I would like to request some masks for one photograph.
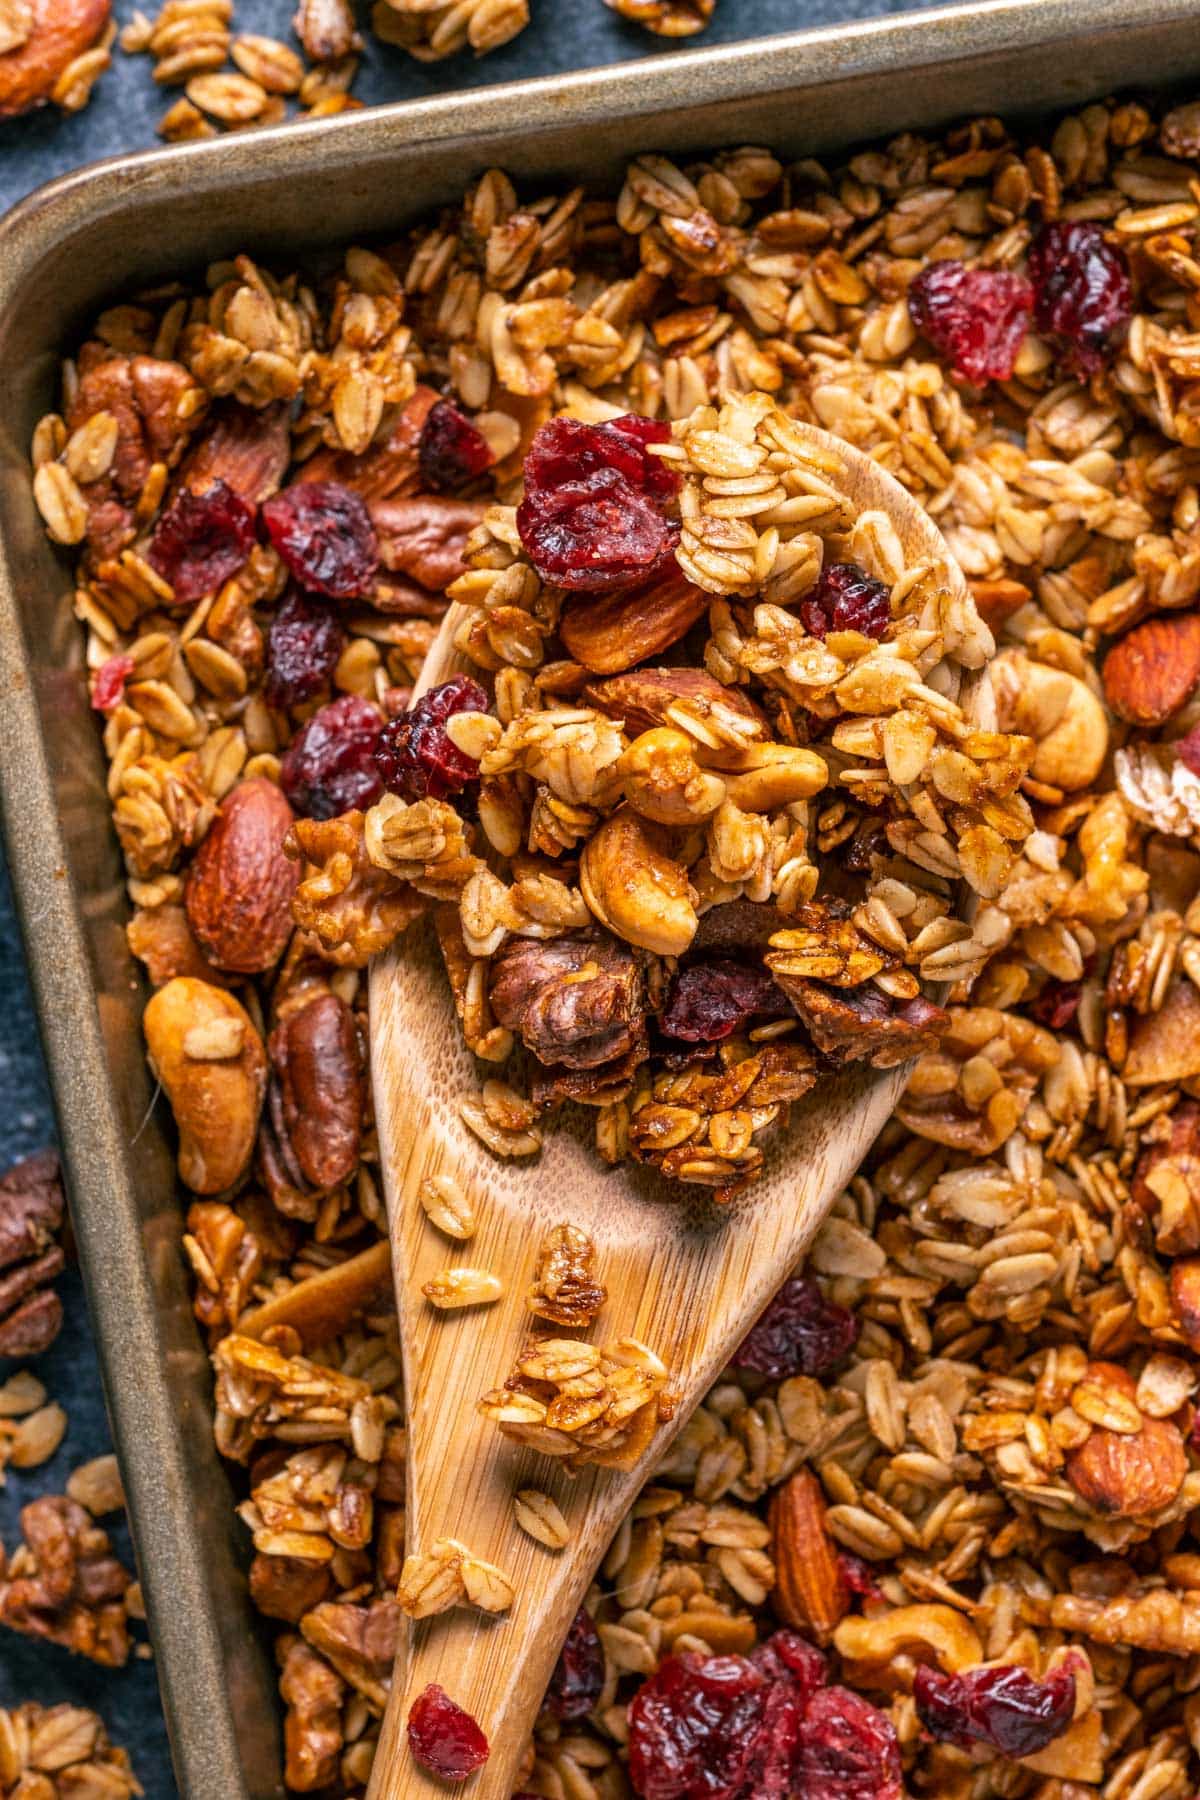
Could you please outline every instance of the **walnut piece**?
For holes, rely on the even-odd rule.
[[[632,952],[610,935],[594,932],[540,941],[510,937],[492,958],[490,1002],[498,1023],[518,1033],[525,1044],[544,1065],[591,1070],[646,1046],[642,969]]]
[[[65,1206],[57,1155],[49,1149],[22,1160],[0,1177],[0,1356],[29,1357],[46,1350],[57,1336],[62,1322],[62,1305],[50,1284],[62,1271],[65,1258],[56,1238],[63,1221]]]
[[[373,865],[366,852],[363,812],[355,809],[328,821],[298,819],[284,843],[288,853],[307,864],[291,904],[294,922],[304,931],[314,933],[326,958],[342,966],[359,967],[388,947],[403,930],[426,910],[427,902],[410,884]]]
[[[125,1597],[133,1578],[112,1553],[110,1539],[81,1506],[65,1496],[43,1496],[23,1508],[19,1520],[24,1540],[4,1566],[0,1559],[0,1623],[22,1633],[51,1641],[106,1667],[123,1667],[132,1650]]]

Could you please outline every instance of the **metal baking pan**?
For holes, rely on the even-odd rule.
[[[99,735],[89,711],[67,569],[46,541],[31,500],[27,453],[33,423],[55,403],[57,354],[98,306],[131,289],[241,248],[280,259],[395,229],[416,213],[452,199],[493,163],[536,188],[583,179],[612,188],[627,154],[642,147],[680,156],[751,141],[795,156],[974,113],[1026,114],[1073,106],[1122,87],[1186,83],[1200,72],[1200,0],[1002,0],[863,25],[817,31],[540,82],[517,84],[111,161],[42,189],[0,224],[0,805],[68,1167],[74,1215],[147,1599],[180,1787],[187,1800],[261,1800],[282,1794],[274,1672],[245,1596],[245,1535],[234,1521],[232,1486],[211,1445],[208,1360],[192,1320],[179,1249],[181,1226],[165,1106],[156,1102],[144,1065],[139,1021],[143,987],[124,945],[124,888],[106,800]]]

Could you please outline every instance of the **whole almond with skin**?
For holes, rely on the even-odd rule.
[[[1083,1444],[1067,1453],[1065,1468],[1067,1479],[1083,1501],[1096,1512],[1109,1517],[1141,1517],[1158,1511],[1175,1499],[1188,1469],[1182,1434],[1171,1421],[1145,1418],[1137,1432],[1118,1432],[1101,1427],[1094,1429]],[[1087,1377],[1112,1387],[1133,1400],[1137,1385],[1127,1371],[1111,1363],[1090,1363]]]
[[[669,723],[668,709],[678,702],[686,702],[699,717],[718,705],[756,727],[749,735],[755,739],[769,736],[769,727],[759,708],[740,688],[724,686],[705,671],[695,667],[658,667],[634,669],[585,686],[584,697],[610,718],[624,720],[627,735],[633,738],[647,730]]]
[[[801,1469],[775,1490],[768,1505],[776,1579],[771,1605],[783,1623],[816,1638],[819,1643],[826,1643],[849,1608],[849,1593],[833,1541],[826,1525],[826,1505],[819,1480],[809,1469]]]
[[[185,905],[189,924],[203,951],[217,967],[241,974],[260,974],[275,965],[292,931],[291,902],[300,877],[299,865],[284,854],[283,842],[293,822],[292,810],[277,785],[264,778],[255,778],[238,784],[224,801],[189,870],[185,885]]]
[[[678,641],[705,613],[712,597],[676,571],[663,580],[632,591],[624,590],[599,598],[579,596],[568,601],[559,624],[559,634],[569,654],[591,672],[604,675],[617,674],[659,654]]]
[[[1136,626],[1115,644],[1104,660],[1102,675],[1105,695],[1114,712],[1128,722],[1149,727],[1163,724],[1180,709],[1200,681],[1200,613],[1177,613],[1154,617]]]

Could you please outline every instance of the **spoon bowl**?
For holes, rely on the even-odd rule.
[[[404,1729],[412,1701],[433,1682],[476,1719],[490,1742],[490,1757],[465,1790],[476,1800],[507,1800],[565,1633],[624,1514],[666,1449],[807,1245],[895,1107],[909,1070],[852,1065],[819,1084],[791,1108],[789,1123],[764,1144],[765,1166],[753,1185],[729,1206],[716,1206],[705,1190],[678,1186],[633,1163],[607,1170],[596,1155],[590,1113],[573,1107],[550,1127],[537,1160],[500,1161],[485,1148],[459,1117],[457,1101],[479,1087],[478,1065],[465,1046],[432,930],[424,923],[371,968],[370,999],[373,1082],[405,1371],[407,1411],[407,1546],[410,1554],[452,1537],[505,1572],[517,1592],[510,1612],[495,1617],[464,1606],[417,1623],[406,1620],[369,1793],[370,1800],[430,1800],[448,1789],[409,1754]],[[668,1364],[674,1412],[637,1466],[628,1471],[590,1466],[572,1477],[553,1459],[512,1442],[476,1410],[476,1401],[508,1375],[531,1322],[524,1298],[544,1234],[564,1221],[584,1229],[596,1244],[598,1276],[610,1295],[588,1337],[599,1343],[634,1336]],[[805,428],[819,448],[840,458],[846,474],[839,484],[859,511],[885,510],[899,534],[907,561],[940,564],[951,588],[964,583],[936,527],[903,488],[868,458],[815,428]],[[461,1311],[438,1311],[423,1298],[421,1285],[455,1263],[491,1271],[505,1283],[498,1302]],[[455,1244],[432,1228],[418,1197],[424,1180],[448,1174],[470,1198],[479,1224],[469,1244]],[[563,1549],[548,1549],[517,1526],[513,1497],[531,1487],[555,1499],[572,1532]],[[465,609],[451,607],[424,667],[419,692],[465,667],[453,645]],[[960,700],[977,724],[991,724],[987,673],[964,682]]]

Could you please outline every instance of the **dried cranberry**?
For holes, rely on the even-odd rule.
[[[1021,1757],[1037,1753],[1065,1731],[1073,1720],[1075,1701],[1075,1677],[1068,1667],[1059,1667],[1041,1680],[1019,1666],[980,1668],[956,1675],[945,1674],[933,1667],[921,1666],[916,1672],[913,1689],[919,1718],[935,1738],[962,1746],[975,1742],[987,1743],[1007,1757]]]
[[[495,460],[491,447],[473,422],[450,401],[440,400],[430,410],[423,425],[418,443],[418,465],[423,485],[437,492],[454,492],[482,474]]]
[[[836,1686],[820,1689],[807,1706],[800,1723],[800,1742],[795,1766],[796,1792],[808,1800],[902,1800],[900,1752],[895,1730],[889,1717],[845,1687]]]
[[[929,263],[914,279],[907,294],[911,320],[958,377],[981,387],[990,380],[1008,380],[1028,330],[1033,304],[1033,288],[1027,279],[1009,271],[994,269],[969,269],[961,261],[946,260]]]
[[[1190,772],[1200,776],[1200,724],[1192,728],[1184,737],[1176,741],[1175,748],[1178,758]]]
[[[839,1551],[837,1561],[843,1582],[850,1593],[865,1599],[874,1601],[882,1598],[882,1594],[869,1564],[852,1552]]]
[[[365,808],[379,798],[382,788],[373,753],[383,723],[378,710],[356,695],[344,695],[319,709],[299,731],[281,760],[280,785],[296,813],[323,821],[353,808]]]
[[[429,1684],[415,1700],[409,1710],[407,1729],[409,1746],[416,1761],[435,1774],[449,1781],[463,1781],[486,1762],[490,1749],[487,1738],[473,1717],[453,1701],[438,1684]]]
[[[855,631],[879,641],[884,637],[891,623],[891,602],[888,588],[855,563],[826,565],[813,589],[801,601],[799,611],[802,624],[812,636],[824,640],[830,631]]]
[[[1029,251],[1029,272],[1034,288],[1034,319],[1039,331],[1061,347],[1066,365],[1081,378],[1094,373],[1110,361],[1126,335],[1132,313],[1132,287],[1125,252],[1109,243],[1098,223],[1058,220],[1043,225]]]
[[[806,1706],[812,1694],[825,1685],[827,1678],[827,1664],[822,1652],[797,1633],[785,1628],[777,1631],[751,1652],[750,1659],[761,1672],[773,1681],[789,1680],[798,1688],[800,1704]]]
[[[328,685],[345,644],[345,633],[330,606],[294,587],[285,596],[268,629],[266,695],[271,706],[287,707],[312,698]]]
[[[1028,1005],[1026,1010],[1041,1024],[1052,1030],[1062,1030],[1069,1026],[1074,1020],[1080,1004],[1082,985],[1079,981],[1048,980]]]
[[[182,489],[158,521],[146,558],[154,569],[173,586],[175,602],[190,603],[215,591],[243,567],[255,542],[255,508],[218,477],[202,494]]]
[[[605,1669],[603,1649],[591,1615],[581,1606],[573,1619],[545,1696],[544,1706],[562,1720],[571,1721],[583,1718],[597,1703],[604,1685]]]
[[[91,706],[102,713],[111,710],[122,700],[126,681],[133,672],[135,666],[133,658],[127,654],[118,654],[107,659],[96,671],[92,681]]]
[[[379,565],[378,542],[365,501],[360,495],[336,481],[293,484],[265,502],[261,514],[270,541],[287,568],[306,589],[340,599],[359,598],[369,593]]]
[[[777,1380],[799,1374],[818,1376],[830,1371],[847,1354],[857,1340],[859,1328],[856,1317],[846,1309],[826,1299],[814,1281],[806,1276],[789,1278],[745,1338],[732,1359],[734,1366],[751,1369]]]
[[[488,697],[480,685],[467,675],[459,675],[427,692],[412,708],[387,722],[375,746],[375,763],[383,787],[410,799],[441,798],[460,791],[478,775],[478,762],[458,749],[445,731],[445,721],[454,714],[487,711]]]
[[[716,1043],[729,1037],[757,1013],[787,1011],[785,998],[767,971],[729,959],[719,958],[692,964],[676,973],[660,1023],[665,1035],[691,1043]]]
[[[671,467],[646,451],[649,444],[670,441],[668,425],[631,414],[605,424],[591,425],[561,417],[537,431],[525,463],[525,494],[517,513],[518,532],[526,550],[542,578],[572,590],[600,591],[633,583],[666,565],[673,556],[678,529],[667,520],[662,509],[678,490],[679,478]]]

